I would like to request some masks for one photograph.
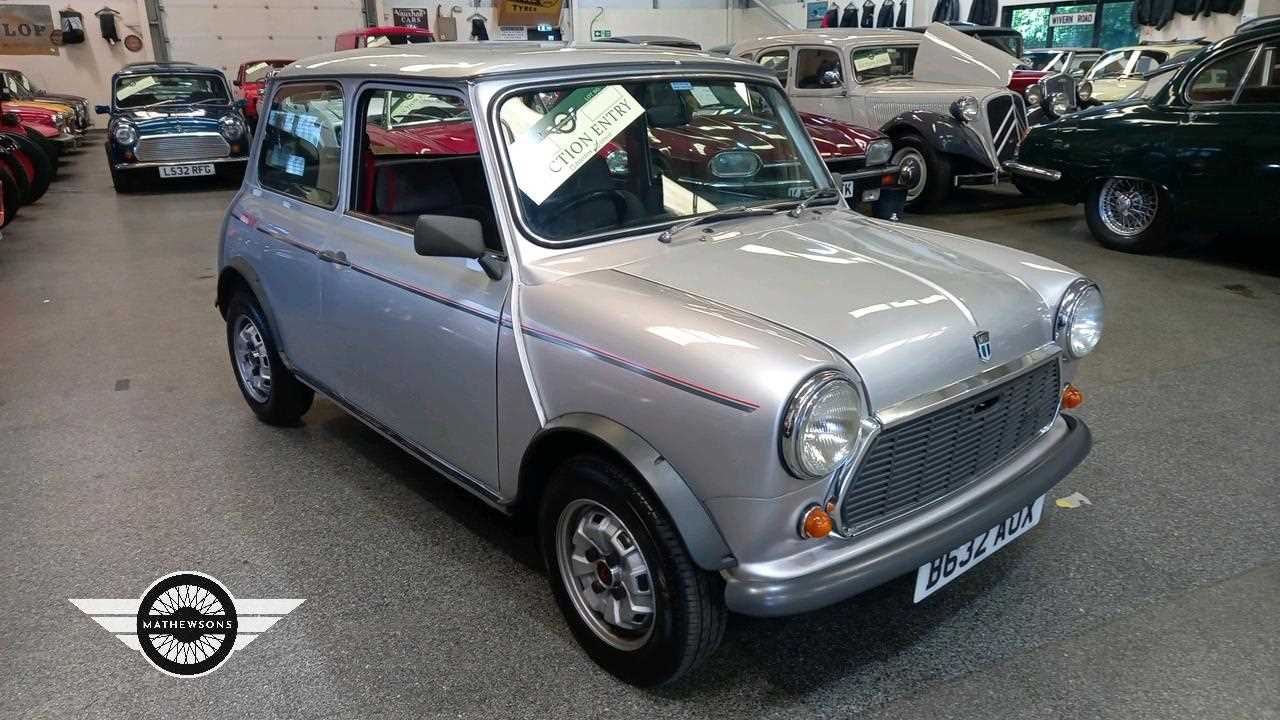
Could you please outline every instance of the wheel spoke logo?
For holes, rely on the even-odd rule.
[[[137,599],[88,598],[69,601],[131,648],[139,651],[152,666],[166,674],[177,677],[199,677],[214,671],[228,659],[234,650],[242,648],[302,603],[302,599],[265,598],[236,600],[220,581],[203,573],[188,571],[167,575],[157,580]]]

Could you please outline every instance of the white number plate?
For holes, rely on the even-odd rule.
[[[1045,497],[1042,496],[1033,503],[1007,518],[1002,522],[949,552],[919,567],[913,600],[917,603],[944,586],[1035,526],[1040,520]]]
[[[176,178],[215,175],[215,169],[213,164],[198,164],[192,165],[161,166],[158,170],[160,178]]]
[[[842,183],[842,194],[844,198],[852,200],[855,196],[854,180],[844,180]]]

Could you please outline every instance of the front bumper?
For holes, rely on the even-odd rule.
[[[909,572],[964,543],[1046,493],[1082,461],[1091,448],[1091,434],[1082,420],[1064,414],[1049,431],[1036,440],[1022,455],[981,480],[902,521],[864,537],[856,536],[831,550],[831,559],[820,567],[789,575],[786,559],[756,566],[742,565],[722,571],[726,584],[725,601],[731,611],[754,616],[781,616],[809,611],[844,600]]]
[[[243,169],[247,164],[247,156],[201,159],[168,162],[126,162],[113,164],[113,168],[116,172],[138,170],[153,170],[163,167],[170,167],[190,165],[200,165],[211,164],[215,165],[215,169],[220,169],[224,167],[233,168],[237,166]]]

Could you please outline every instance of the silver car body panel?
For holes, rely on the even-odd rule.
[[[831,493],[833,479],[799,480],[779,460],[778,427],[792,393],[811,374],[831,368],[863,380],[874,412],[898,406],[980,374],[986,366],[975,353],[974,332],[990,332],[994,367],[1050,344],[1058,300],[1079,273],[1042,258],[969,238],[867,219],[840,206],[812,208],[797,219],[782,214],[716,223],[708,234],[692,228],[664,245],[654,231],[574,249],[536,244],[522,233],[491,121],[495,97],[521,83],[700,74],[776,83],[764,67],[689,51],[528,45],[476,46],[458,43],[350,51],[299,61],[273,79],[266,93],[291,80],[338,79],[351,107],[357,87],[371,75],[463,90],[472,105],[480,154],[493,192],[495,219],[507,253],[502,280],[492,280],[475,261],[417,256],[410,235],[346,213],[352,168],[345,151],[336,208],[317,208],[259,187],[254,156],[223,230],[219,267],[243,274],[264,306],[288,364],[366,423],[495,505],[509,508],[520,496],[520,468],[530,446],[544,432],[568,428],[617,444],[663,501],[699,565],[713,570],[737,564],[745,577],[778,575],[822,565],[822,554],[855,546],[847,540],[801,541],[794,530],[799,511]],[[344,123],[343,147],[354,147],[356,123]],[[345,251],[347,264],[323,261],[325,249]]]

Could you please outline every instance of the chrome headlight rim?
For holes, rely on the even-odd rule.
[[[893,146],[892,141],[886,138],[882,138],[873,141],[868,144],[865,156],[865,165],[869,167],[887,164],[891,160],[893,153]]]
[[[111,138],[118,144],[122,146],[133,146],[138,141],[138,134],[136,129],[132,124],[125,122],[119,122],[111,130]]]
[[[1090,101],[1092,97],[1093,87],[1091,81],[1083,80],[1077,88],[1077,95],[1081,103]]]
[[[853,457],[866,417],[866,397],[858,381],[843,372],[835,370],[822,370],[807,378],[792,395],[784,415],[780,432],[782,460],[789,473],[802,480],[815,481],[831,476]],[[840,386],[847,386],[857,400],[857,417],[851,419],[850,426],[854,428],[853,434],[846,439],[844,448],[826,468],[811,468],[804,462],[801,444],[805,429],[819,400],[829,391],[844,389]]]
[[[1100,287],[1094,282],[1086,278],[1081,278],[1074,281],[1063,295],[1056,318],[1054,340],[1072,359],[1080,359],[1092,353],[1098,346],[1105,328],[1105,304]],[[1089,347],[1078,352],[1072,341],[1076,328],[1076,322],[1079,318],[1079,310],[1084,302],[1095,295],[1099,304],[1097,322],[1097,337]]]
[[[978,99],[970,94],[959,98],[954,101],[951,106],[951,113],[958,120],[971,123],[977,120],[980,114],[980,107]]]
[[[1038,107],[1044,102],[1044,86],[1039,83],[1034,83],[1027,88],[1026,95],[1027,105],[1033,108]]]
[[[225,115],[218,120],[218,126],[219,132],[223,137],[229,141],[240,138],[244,133],[246,129],[245,122],[235,115]]]

